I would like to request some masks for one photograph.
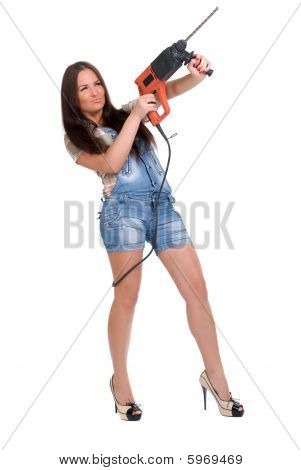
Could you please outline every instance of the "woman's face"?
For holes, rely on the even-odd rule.
[[[103,108],[105,104],[105,92],[102,86],[100,81],[94,71],[90,69],[86,69],[79,72],[77,79],[77,89],[79,105],[83,113],[86,112],[92,114],[99,112]]]

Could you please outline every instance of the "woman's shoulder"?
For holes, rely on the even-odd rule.
[[[64,142],[66,149],[70,155],[74,160],[76,162],[78,157],[82,150],[79,148],[72,142],[67,133],[65,133],[64,136]]]

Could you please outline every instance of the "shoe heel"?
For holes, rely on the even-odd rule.
[[[115,413],[119,412],[119,415],[120,419],[130,421],[137,421],[141,419],[142,414],[142,410],[139,408],[139,404],[135,402],[129,402],[124,405],[121,405],[117,400],[114,391],[113,378],[114,374],[113,374],[110,380],[110,387],[114,400],[115,409]],[[133,411],[137,411],[135,410],[139,410],[141,413],[139,414],[133,414]]]
[[[243,405],[240,404],[239,399],[234,399],[230,391],[230,400],[222,400],[216,391],[213,387],[207,375],[206,370],[204,370],[200,376],[199,381],[201,385],[203,390],[204,400],[204,408],[206,411],[206,399],[207,391],[208,389],[215,399],[218,405],[219,411],[221,415],[226,416],[240,417],[244,415],[244,410]]]
[[[207,388],[202,385],[203,392],[204,402],[204,410],[206,410],[206,404],[207,392]]]

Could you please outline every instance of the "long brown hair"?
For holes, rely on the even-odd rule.
[[[105,127],[109,127],[119,132],[128,116],[127,112],[121,109],[116,109],[112,103],[105,83],[100,73],[94,65],[84,61],[80,61],[68,66],[63,76],[61,90],[61,103],[63,124],[65,131],[70,139],[78,148],[89,153],[102,153],[107,150],[108,145],[100,139],[96,139],[93,134],[97,126],[95,122],[86,117],[82,112],[80,108],[77,93],[77,78],[80,71],[89,68],[94,72],[100,81],[105,93],[105,104],[103,108],[102,119]],[[136,138],[133,143],[131,151],[135,156],[139,158],[139,149],[137,141],[137,135],[150,145],[152,144],[157,148],[155,140],[152,134],[145,125],[141,122],[138,129]]]

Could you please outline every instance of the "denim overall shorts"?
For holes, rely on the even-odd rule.
[[[101,199],[103,203],[101,209],[98,213],[100,222],[100,234],[107,252],[144,249],[146,241],[152,245],[156,254],[165,249],[182,246],[192,242],[180,214],[173,206],[175,200],[170,186],[165,178],[158,202],[157,198],[164,175],[164,170],[153,148],[137,135],[137,142],[140,150],[138,159],[134,154],[130,154],[117,175],[117,180],[110,195]],[[113,128],[102,127],[103,131],[111,133],[113,142],[118,134]],[[156,243],[154,239],[156,226],[156,211],[158,215]]]

